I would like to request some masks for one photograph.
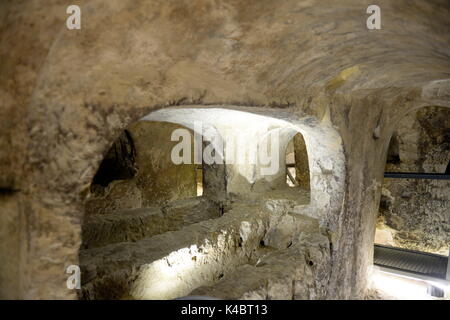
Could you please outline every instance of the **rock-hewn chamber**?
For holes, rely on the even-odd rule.
[[[431,136],[422,140],[399,134],[400,161],[405,142],[414,141],[412,148],[428,148],[428,141],[440,141],[433,128],[446,118],[427,114],[424,107],[450,107],[450,72],[448,34],[450,9],[447,0],[379,0],[383,28],[369,31],[366,26],[368,1],[351,0],[225,1],[101,0],[79,1],[83,21],[81,30],[68,30],[65,25],[67,1],[48,0],[42,5],[34,1],[0,1],[0,298],[41,299],[110,298],[170,298],[191,293],[214,295],[226,298],[280,298],[307,299],[364,298],[372,263],[374,238],[389,145],[401,119],[417,113],[425,116],[410,120]],[[266,179],[255,173],[258,166],[206,165],[179,167],[166,162],[171,142],[159,143],[159,139],[176,127],[187,127],[194,136],[193,120],[202,120],[223,136],[225,127],[235,124],[235,133],[244,127],[243,118],[252,126],[263,121],[283,137],[283,148],[299,132],[305,141],[295,140],[298,187],[286,187],[285,160],[272,178]],[[445,184],[410,184],[422,195],[410,194],[415,203],[427,203],[424,210],[444,209]],[[401,207],[403,192],[393,185],[386,187],[395,199],[393,214],[384,216],[391,227],[408,226],[398,240],[429,233],[427,227],[410,230]],[[448,226],[436,226],[447,221],[443,211],[415,221],[437,228],[426,247],[435,250],[448,240]],[[80,292],[66,288],[68,265],[81,265],[83,288]],[[413,164],[427,170],[435,166],[436,149],[426,149],[428,156]],[[175,276],[174,288],[157,289]],[[246,140],[251,144],[262,132],[262,126]],[[200,172],[204,192],[199,200],[197,196]],[[117,171],[115,177],[98,173],[104,169]],[[249,275],[236,285],[235,274]],[[155,281],[154,273],[163,275],[164,282]],[[190,277],[187,273],[193,268],[200,270]],[[406,246],[412,246],[411,240],[401,240]]]

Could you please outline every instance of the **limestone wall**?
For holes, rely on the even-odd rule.
[[[67,289],[65,268],[70,264],[78,264],[84,201],[99,165],[114,141],[131,124],[154,110],[179,105],[259,107],[277,112],[281,109],[316,128],[320,124],[336,129],[343,145],[329,142],[319,136],[305,141],[310,156],[316,145],[332,148],[342,147],[345,152],[338,160],[343,163],[342,178],[333,174],[335,159],[312,161],[311,185],[319,186],[323,196],[311,199],[331,210],[332,228],[329,233],[331,256],[326,298],[357,298],[363,296],[372,259],[372,250],[386,156],[391,136],[400,120],[411,111],[427,106],[450,106],[450,67],[448,56],[449,9],[447,0],[381,0],[377,3],[382,9],[382,30],[366,30],[368,0],[254,1],[189,1],[103,0],[79,1],[85,21],[80,31],[68,30],[65,24],[67,2],[62,0],[34,1],[0,1],[0,181],[0,189],[19,192],[19,206],[8,200],[1,202],[0,224],[4,226],[0,242],[9,243],[0,250],[2,285],[20,287],[20,298],[76,298],[76,292]],[[24,224],[19,227],[24,238],[14,245],[16,226],[12,221],[18,216],[24,217]],[[17,247],[25,253],[16,269],[2,261],[17,261]],[[340,190],[339,197],[326,197],[329,188]]]
[[[23,234],[25,230],[24,226],[25,218],[22,212],[20,195],[16,194],[0,192],[0,233],[2,237],[0,244],[0,297],[4,299],[21,299],[20,275],[20,267],[22,263],[21,259],[22,255],[22,243],[25,238]]]
[[[84,273],[81,297],[85,299],[171,299],[192,294],[204,294],[219,298],[238,299],[264,298],[277,299],[322,299],[326,296],[329,271],[330,248],[328,239],[319,225],[318,220],[292,213],[293,206],[302,202],[289,195],[292,199],[279,199],[267,192],[258,204],[235,203],[233,207],[221,217],[184,225],[184,227],[170,231],[164,230],[162,234],[148,232],[145,237],[135,239],[140,234],[131,231],[137,227],[160,228],[144,217],[140,211],[142,221],[129,219],[133,213],[128,212],[129,228],[124,229],[125,234],[134,238],[126,242],[112,243],[80,251],[80,260]],[[200,208],[190,217],[199,219]],[[177,216],[166,217],[167,222]],[[179,219],[185,212],[179,212]]]
[[[448,255],[450,240],[450,182],[445,180],[386,179],[385,179],[383,185],[383,193],[380,206],[380,215],[378,221],[376,242],[422,251],[435,252]],[[386,171],[393,172],[411,172],[444,173],[450,160],[450,110],[443,108],[429,107],[409,114],[400,121],[392,139],[386,167]]]
[[[159,122],[136,122],[127,129],[130,135],[128,148],[133,149],[133,155],[122,155],[116,149],[122,138],[117,139],[108,153],[112,153],[114,157],[111,161],[119,163],[126,167],[127,160],[131,169],[122,178],[118,172],[128,170],[123,168],[109,167],[100,172],[102,164],[108,159],[104,159],[91,185],[89,198],[86,203],[86,215],[111,213],[117,210],[149,207],[180,199],[195,197],[197,193],[196,173],[194,164],[174,164],[171,158],[172,149],[179,141],[171,141],[172,132],[181,127],[174,124]],[[114,180],[104,186],[96,182],[96,177],[104,171],[104,175],[110,174]]]

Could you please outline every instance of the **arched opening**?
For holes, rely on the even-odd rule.
[[[237,298],[242,292],[229,292],[230,288],[247,289],[231,283],[239,278],[232,275],[241,274],[250,277],[268,259],[277,259],[269,263],[283,264],[285,255],[299,260],[295,265],[305,265],[312,270],[329,258],[328,246],[319,245],[322,251],[317,261],[310,257],[306,260],[293,249],[308,235],[315,235],[310,241],[323,241],[320,227],[340,210],[343,175],[343,164],[339,138],[331,128],[323,127],[316,134],[317,126],[310,118],[300,121],[292,120],[285,116],[278,118],[274,112],[252,108],[252,111],[202,107],[194,108],[173,107],[152,112],[127,128],[117,139],[106,154],[91,184],[91,195],[86,202],[86,213],[82,228],[83,245],[80,251],[80,262],[82,270],[82,289],[79,297],[86,299],[171,299],[192,293]],[[293,150],[296,188],[286,188],[287,153]],[[98,189],[104,191],[99,197],[91,196]],[[307,146],[312,140],[315,147]],[[284,278],[277,274],[274,279]]]
[[[400,163],[399,148],[399,140],[397,132],[394,132],[390,141],[390,143],[388,149],[387,160],[387,164],[398,164]]]
[[[137,240],[165,232],[176,230],[184,226],[207,219],[219,217],[222,213],[222,204],[209,198],[203,198],[203,179],[211,179],[210,168],[193,162],[183,163],[175,163],[172,157],[173,150],[178,143],[172,136],[174,132],[181,130],[189,139],[194,137],[194,131],[176,123],[139,121],[125,129],[114,142],[104,157],[92,181],[85,205],[85,215],[82,227],[82,249],[102,247],[108,244]],[[189,145],[188,149],[180,151],[180,156],[184,156],[183,152],[193,156],[194,146]],[[206,175],[202,170],[207,170]]]
[[[449,211],[450,197],[448,192],[450,185],[447,169],[450,158],[450,112],[449,108],[433,107],[426,107],[405,116],[396,126],[396,130],[392,136],[388,149],[385,173],[385,178],[383,182],[375,238],[375,264],[384,270],[391,271],[395,268],[420,280],[435,281],[449,285],[450,276],[447,270],[450,238],[450,215]],[[434,296],[443,296],[443,290],[437,295],[434,289],[430,289]],[[426,296],[426,287],[419,290]]]
[[[171,160],[171,150],[177,142],[171,141],[171,133],[175,130],[183,128],[193,135],[192,130],[171,123],[137,122],[122,132],[111,147],[100,164],[90,187],[90,193],[86,202],[86,215],[111,213],[121,210],[158,206],[173,201],[195,197],[198,195],[197,191],[198,171],[203,169],[200,164],[199,170],[195,164],[185,164],[175,165]]]
[[[308,156],[305,142],[303,137],[301,133],[297,133],[289,142],[286,148],[286,182],[289,187],[300,187],[308,189],[310,188],[310,174],[309,169]]]

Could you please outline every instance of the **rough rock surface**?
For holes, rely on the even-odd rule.
[[[0,297],[4,299],[20,299],[21,295],[19,283],[11,281],[11,277],[15,279],[20,279],[20,259],[22,255],[20,243],[24,240],[23,233],[24,216],[21,213],[20,207],[21,203],[20,194],[11,194],[0,192],[1,219],[0,228],[0,234],[5,237],[3,241],[0,241]]]
[[[222,211],[220,205],[199,197],[190,199],[176,201],[161,207],[142,208],[118,211],[109,214],[95,215],[85,218],[83,225],[82,234],[83,242],[82,249],[102,246],[118,242],[136,241],[148,237],[170,231],[175,231],[187,225],[218,217],[222,215]]]
[[[383,194],[381,198],[380,213],[377,226],[377,241],[396,246],[422,251],[434,252],[447,255],[450,242],[450,182],[445,180],[388,179],[384,179],[383,188]],[[387,161],[386,171],[395,172],[411,172],[444,173],[450,161],[450,110],[444,108],[428,107],[411,114],[404,118],[399,124],[393,139],[394,144],[391,148],[391,158]]]
[[[142,239],[136,242],[124,242],[81,251],[80,260],[84,276],[81,296],[85,299],[171,299],[187,295],[197,288],[203,286],[219,287],[219,291],[212,290],[210,293],[221,297],[244,298],[254,297],[254,289],[261,294],[264,287],[268,290],[265,295],[274,298],[325,298],[330,272],[330,249],[328,237],[322,235],[318,220],[289,213],[298,202],[277,200],[277,205],[267,205],[266,201],[271,202],[275,200],[263,200],[260,205],[236,204],[221,217],[186,226],[177,231],[170,232]],[[242,284],[250,285],[237,287],[234,292],[229,292],[229,278],[234,279],[239,272],[247,278]],[[288,216],[293,226],[288,234],[280,226]],[[254,275],[247,266],[252,266],[257,269]],[[290,286],[284,286],[280,281],[290,281]],[[293,272],[289,278],[285,277],[288,272]],[[265,273],[268,279],[261,281]],[[270,268],[270,277],[266,274]],[[282,294],[290,291],[290,295]]]
[[[185,164],[175,165],[171,159],[171,150],[177,142],[171,141],[171,135],[173,131],[182,127],[175,124],[158,122],[137,122],[124,131],[115,141],[105,157],[102,161],[90,187],[89,197],[85,205],[85,215],[108,213],[117,210],[147,207],[196,196],[196,174],[194,165]]]
[[[249,260],[252,253],[258,247],[267,227],[267,219],[268,215],[250,208],[243,208],[230,211],[220,218],[206,221],[186,227],[178,231],[169,232],[132,243],[119,243],[100,248],[81,251],[80,260],[83,269],[96,268],[96,277],[85,285],[82,294],[83,298],[96,299],[132,298],[137,299],[170,299],[186,295],[198,286],[206,282],[212,282],[220,277],[224,273]]]
[[[320,234],[317,221],[315,220],[316,228],[304,228],[300,234],[300,238],[290,243],[288,247],[278,250],[263,251],[255,264],[247,264],[240,266],[234,271],[226,275],[214,285],[201,287],[195,290],[190,294],[214,297],[223,299],[262,300],[270,299],[293,300],[325,299],[327,292],[327,284],[329,280],[330,252],[329,239]],[[296,217],[300,220],[305,218]]]
[[[301,135],[296,135],[293,139],[294,143],[295,167],[296,174],[295,178],[299,186],[305,188],[309,188],[310,184],[310,176],[308,159],[308,155],[306,145],[304,139]]]
[[[376,2],[382,9],[382,30],[366,30],[366,9],[373,1],[348,0],[226,1],[101,0],[77,1],[82,8],[84,22],[81,30],[67,30],[65,23],[67,1],[49,0],[42,5],[34,0],[0,1],[0,185],[0,189],[15,190],[21,195],[1,202],[1,240],[21,239],[18,245],[2,247],[0,261],[19,261],[17,268],[1,268],[3,283],[16,288],[20,298],[76,298],[76,292],[67,289],[65,267],[78,262],[85,197],[101,160],[119,134],[132,123],[152,111],[174,105],[220,105],[224,108],[246,106],[286,112],[296,119],[307,117],[336,128],[342,140],[345,182],[338,189],[344,200],[333,204],[329,218],[333,220],[331,267],[327,298],[356,298],[364,296],[369,268],[372,262],[372,248],[386,156],[390,139],[398,123],[408,113],[424,106],[450,106],[450,72],[448,34],[450,28],[448,0],[380,0]],[[315,163],[325,174],[331,172],[335,159],[330,157],[326,163]],[[305,141],[312,157],[317,143],[326,140]],[[329,179],[321,180],[324,190],[332,186],[334,175],[328,174]],[[23,223],[17,228],[17,215]]]

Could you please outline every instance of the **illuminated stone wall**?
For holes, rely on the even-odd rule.
[[[77,292],[66,288],[66,266],[79,264],[79,251],[85,200],[98,167],[112,144],[124,129],[155,110],[184,105],[261,108],[278,113],[282,110],[307,128],[316,129],[304,134],[310,166],[311,203],[316,208],[307,214],[301,204],[293,211],[323,218],[321,226],[330,242],[331,252],[325,294],[326,298],[361,298],[364,294],[372,260],[374,235],[389,141],[400,120],[411,111],[428,106],[450,107],[450,91],[448,51],[449,9],[447,0],[381,0],[377,2],[382,11],[382,30],[366,30],[368,1],[353,0],[271,1],[183,1],[109,0],[79,1],[85,21],[81,30],[68,30],[65,25],[67,1],[50,0],[41,5],[34,1],[0,1],[0,62],[0,187],[6,198],[1,200],[1,242],[9,244],[1,248],[0,261],[9,261],[17,267],[2,266],[0,270],[3,288],[17,288],[17,296],[33,299],[76,298]],[[316,145],[331,152],[314,158]],[[335,138],[331,138],[326,128],[335,130]]]
[[[160,123],[138,122],[128,128],[130,143],[135,150],[135,155],[133,161],[134,173],[124,177],[115,178],[119,169],[112,167],[107,172],[112,175],[113,180],[106,186],[97,185],[95,176],[90,189],[89,199],[86,204],[86,215],[110,213],[117,210],[149,207],[172,201],[196,196],[196,177],[195,166],[187,164],[175,165],[171,159],[171,152],[177,142],[171,141],[171,135],[173,131],[181,127],[168,123]],[[112,153],[117,155],[115,148]],[[100,175],[98,170],[96,176]],[[114,143],[117,144],[119,140]]]
[[[265,298],[274,299],[318,299],[326,297],[326,288],[330,273],[330,249],[328,237],[322,233],[318,220],[292,213],[294,206],[302,203],[298,198],[298,189],[294,192],[283,195],[289,199],[280,199],[268,193],[263,195],[260,204],[235,204],[221,217],[189,225],[174,231],[153,236],[149,233],[138,238],[134,237],[133,242],[123,242],[80,251],[80,259],[85,279],[81,294],[82,299],[171,299],[192,294],[209,295],[217,298],[238,299]],[[146,222],[140,223],[134,222],[143,226]]]

